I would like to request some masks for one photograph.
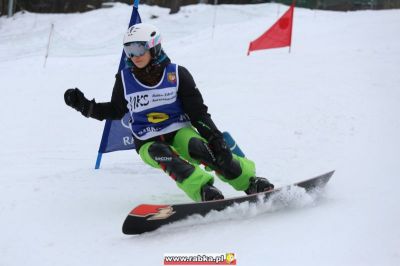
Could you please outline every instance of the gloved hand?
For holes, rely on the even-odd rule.
[[[223,134],[215,134],[210,137],[210,138],[208,142],[210,148],[214,154],[216,161],[217,165],[221,166],[227,164],[231,162],[233,158],[232,153],[230,149],[226,143],[222,135]]]
[[[84,94],[77,88],[71,89],[73,88],[66,90],[64,96],[65,103],[69,106],[80,112],[86,117],[90,117],[93,111],[93,107],[95,103],[95,101],[94,100],[90,101],[89,100],[85,98]]]

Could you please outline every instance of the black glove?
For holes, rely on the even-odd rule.
[[[65,91],[64,98],[66,104],[71,107],[80,112],[86,117],[90,117],[93,111],[93,107],[95,103],[94,99],[91,101],[85,98],[84,94],[77,88],[73,88],[75,89],[69,89]]]
[[[214,154],[216,161],[217,165],[221,166],[229,164],[232,160],[233,158],[232,153],[230,149],[226,143],[222,135],[223,134],[213,134],[210,138],[208,142],[210,148]]]

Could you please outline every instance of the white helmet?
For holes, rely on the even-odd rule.
[[[139,23],[134,25],[129,28],[124,36],[123,43],[125,48],[126,47],[133,43],[142,43],[146,49],[150,51],[153,58],[158,56],[161,51],[161,35],[159,29],[154,26],[150,24],[143,23]],[[132,55],[127,54],[128,58]],[[128,51],[125,49],[126,53]]]

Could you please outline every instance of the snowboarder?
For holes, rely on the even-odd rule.
[[[224,199],[223,194],[213,184],[214,178],[209,171],[214,170],[221,180],[228,183],[237,190],[250,194],[270,190],[275,187],[267,179],[255,176],[255,164],[251,160],[234,155],[225,142],[222,134],[213,122],[201,95],[190,73],[186,68],[172,63],[162,48],[160,31],[153,25],[142,23],[130,27],[124,37],[123,43],[124,51],[127,57],[126,63],[127,67],[117,74],[111,101],[97,104],[93,98],[90,102],[78,88],[69,89],[65,92],[64,97],[66,104],[80,112],[85,116],[100,120],[109,119],[115,120],[120,119],[129,111],[131,118],[130,125],[134,139],[136,150],[144,162],[153,167],[161,169],[173,178],[178,186],[194,201],[206,201]],[[206,171],[199,167],[200,163],[205,166]]]

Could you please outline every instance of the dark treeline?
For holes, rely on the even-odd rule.
[[[103,7],[110,6],[110,2],[121,2],[129,4],[133,4],[133,0],[49,0],[14,0],[13,12],[24,10],[32,12],[45,13],[62,13],[83,12]],[[400,0],[297,0],[296,6],[316,9],[343,10],[376,9],[400,8]],[[158,5],[164,7],[170,8],[172,13],[178,12],[181,6],[192,4],[203,3],[214,4],[216,0],[141,0],[140,4]],[[262,1],[263,0],[217,0],[218,4],[251,4],[272,2],[289,4],[293,1],[290,0]],[[7,15],[9,0],[0,0],[0,15]]]

